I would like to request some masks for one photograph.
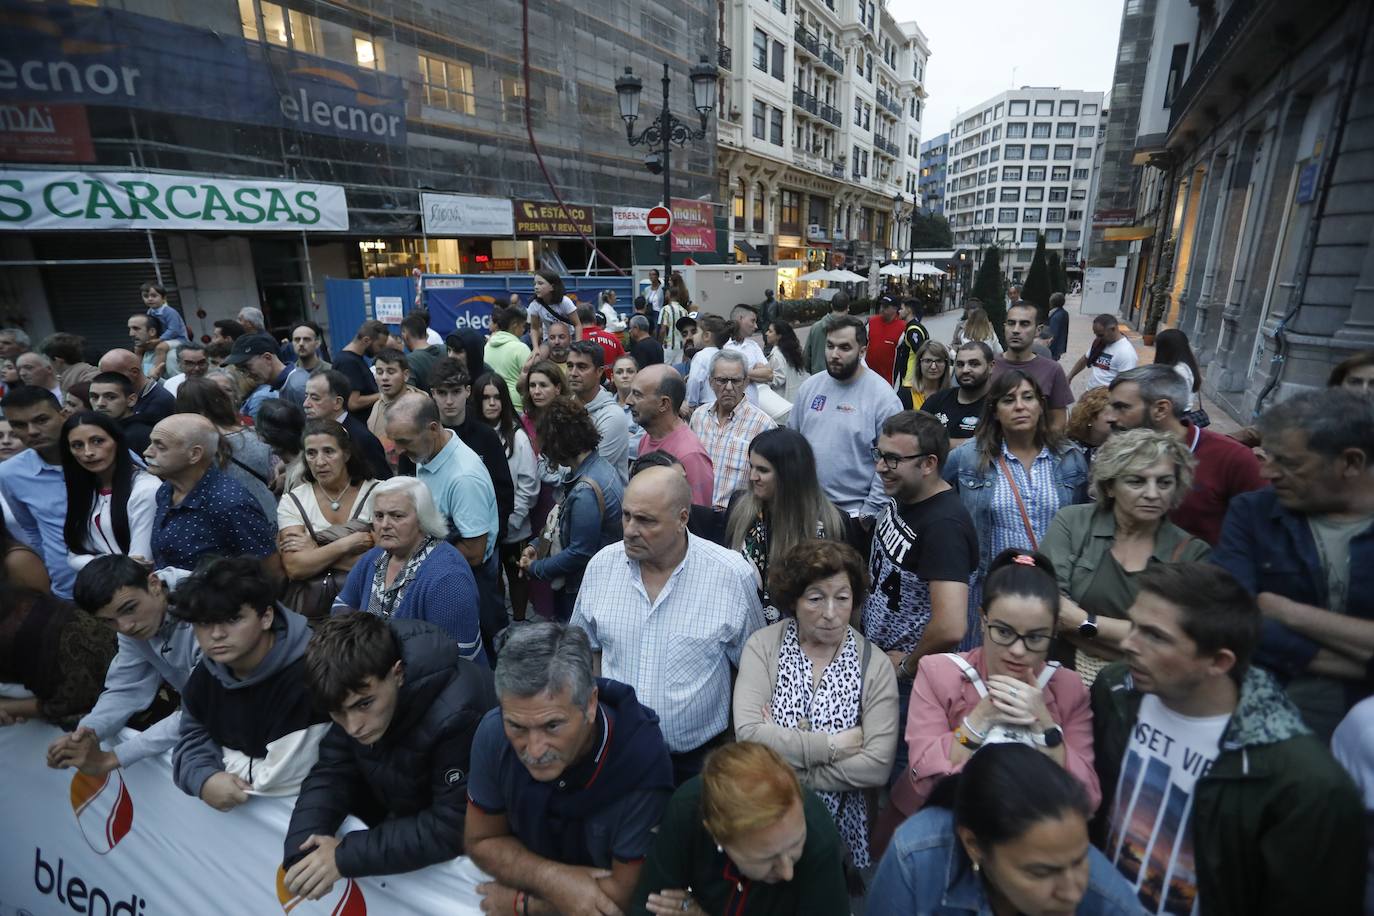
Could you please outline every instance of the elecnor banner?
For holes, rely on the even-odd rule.
[[[426,233],[433,236],[484,236],[509,237],[514,234],[514,219],[511,201],[507,199],[453,194],[421,193],[421,209],[423,226]]]
[[[40,231],[44,230],[149,229],[238,231],[344,231],[350,226],[345,192],[342,186],[248,179],[226,179],[194,175],[142,172],[67,172],[0,170],[0,230]]]
[[[618,207],[612,207],[613,235],[618,236],[651,236],[647,226],[647,217],[650,208]]]
[[[675,198],[671,202],[673,217],[673,224],[671,229],[672,251],[692,253],[705,252],[714,252],[716,248],[713,209],[710,202]]]
[[[179,913],[290,914],[294,916],[381,916],[406,913],[481,914],[476,885],[488,879],[465,857],[402,875],[339,880],[321,901],[297,899],[285,887],[280,865],[294,798],[259,796],[228,812],[220,812],[178,790],[172,781],[169,757],[151,758],[103,777],[87,777],[70,770],[52,770],[45,766],[46,747],[62,731],[39,722],[0,728],[0,759],[5,760],[5,778],[0,781],[0,823],[4,823],[4,842],[0,844],[0,915],[73,913],[91,916],[161,916]],[[350,818],[343,832],[366,827]]]

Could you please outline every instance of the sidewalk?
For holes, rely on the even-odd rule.
[[[1086,353],[1093,341],[1092,321],[1095,316],[1078,314],[1082,296],[1072,295],[1067,297],[1066,308],[1070,316],[1069,346],[1060,363],[1067,375],[1079,357]],[[959,308],[923,320],[933,339],[946,343],[950,341],[962,312]],[[1201,403],[1213,421],[1208,430],[1226,435],[1242,427],[1220,408],[1204,396]],[[1140,333],[1123,325],[1122,331],[1139,353],[1141,365],[1153,362],[1154,349],[1143,345]],[[1085,371],[1071,382],[1075,398],[1091,387],[1091,374]],[[804,349],[806,337],[811,326],[797,330]]]

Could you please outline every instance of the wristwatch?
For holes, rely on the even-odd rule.
[[[1086,619],[1078,626],[1078,635],[1083,638],[1090,639],[1096,638],[1098,634],[1097,619],[1097,615],[1092,613],[1088,613]]]
[[[1048,748],[1054,748],[1060,746],[1063,742],[1063,734],[1061,729],[1057,726],[1052,726],[1037,735],[1033,735],[1033,739],[1037,745]]]

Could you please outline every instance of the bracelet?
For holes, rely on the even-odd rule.
[[[898,666],[901,676],[907,679],[914,679],[914,673],[908,671],[907,664],[914,653],[907,653]]]
[[[968,734],[976,739],[980,744],[985,742],[987,737],[986,733],[980,732],[971,726],[967,716],[962,719],[961,726]]]

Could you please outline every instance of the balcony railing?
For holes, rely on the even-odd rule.
[[[1217,25],[1201,54],[1197,57],[1190,73],[1174,94],[1170,110],[1170,130],[1176,125],[1183,114],[1188,110],[1194,99],[1211,80],[1221,63],[1228,55],[1252,18],[1259,4],[1254,0],[1232,0],[1221,20]]]
[[[826,45],[821,47],[820,58],[824,64],[839,74],[843,74],[845,66],[844,58],[833,50],[830,46]]]
[[[795,30],[794,37],[797,44],[805,49],[813,56],[819,58],[820,56],[820,45],[819,38],[813,33],[800,27]]]
[[[794,105],[801,108],[814,115],[819,113],[820,104],[819,101],[815,96],[800,89],[794,89],[793,98]]]
[[[886,92],[879,88],[876,93],[876,97],[878,105],[885,108],[887,107],[889,98]]]
[[[841,111],[827,104],[822,103],[819,107],[819,116],[824,120],[837,127],[842,126],[843,120]]]
[[[728,70],[732,69],[732,52],[731,48],[721,45],[718,49],[718,65],[723,69]]]

